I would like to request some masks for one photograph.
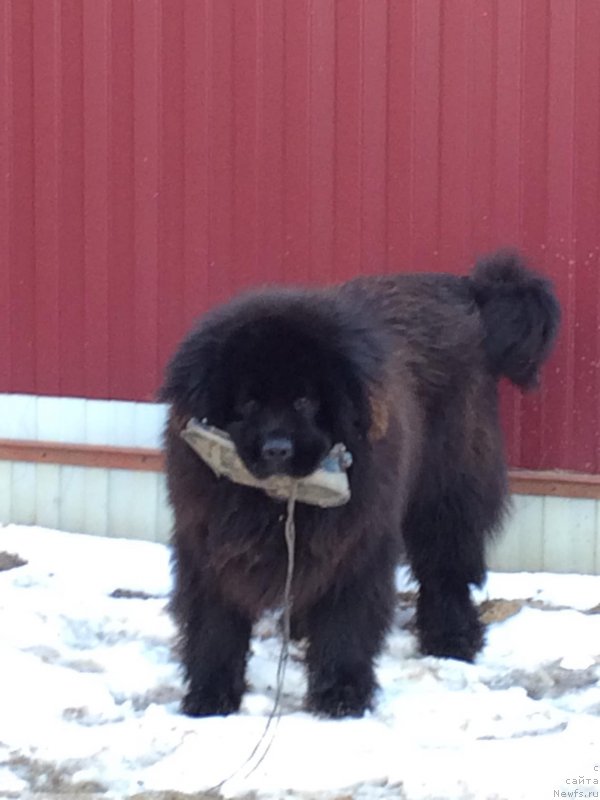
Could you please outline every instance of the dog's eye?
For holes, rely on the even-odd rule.
[[[248,399],[243,402],[239,403],[236,408],[236,416],[241,419],[246,418],[255,412],[258,408],[258,404],[256,400],[252,399]]]

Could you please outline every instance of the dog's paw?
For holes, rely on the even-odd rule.
[[[471,601],[467,588],[461,593],[420,592],[417,605],[417,627],[421,652],[425,655],[462,660],[471,663],[485,644],[485,629],[479,617],[478,611]]]
[[[181,708],[182,713],[191,717],[202,717],[209,716],[226,715],[237,712],[240,706],[241,698],[230,693],[220,692],[212,692],[209,690],[201,689],[199,690],[190,690],[184,697],[182,701]]]
[[[335,684],[320,690],[315,688],[310,692],[308,700],[308,708],[315,713],[332,718],[353,717],[361,717],[364,713],[372,708],[373,690],[373,685],[362,686],[349,682]]]
[[[445,658],[452,658],[472,663],[485,644],[484,629],[480,622],[472,621],[469,625],[457,630],[422,630],[419,635],[421,652],[425,655],[430,655]]]

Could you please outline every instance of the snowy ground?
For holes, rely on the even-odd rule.
[[[0,534],[0,797],[42,796],[168,798],[197,797],[241,766],[258,740],[271,707],[279,644],[273,618],[258,624],[248,670],[249,688],[240,715],[191,721],[177,713],[182,684],[170,648],[174,631],[164,607],[170,586],[167,549],[155,544],[88,537],[9,525]],[[316,719],[302,710],[304,675],[299,651],[288,668],[283,713],[270,753],[252,775],[238,774],[220,789],[225,796],[245,797],[362,798],[529,800],[600,795],[600,576],[492,575],[480,599],[490,624],[487,647],[475,665],[418,656],[410,626],[412,611],[410,585],[400,585],[397,621],[378,669],[381,690],[375,712],[360,720],[332,721]]]

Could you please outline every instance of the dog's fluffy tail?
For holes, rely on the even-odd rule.
[[[479,307],[484,326],[484,344],[490,367],[494,374],[507,376],[514,384],[526,389],[536,387],[538,380],[538,370],[549,354],[560,322],[560,308],[550,282],[526,267],[521,257],[515,251],[501,251],[477,262],[470,277],[476,302]]]

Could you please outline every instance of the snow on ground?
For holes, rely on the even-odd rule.
[[[56,795],[155,798],[196,797],[239,769],[259,739],[272,705],[279,645],[276,620],[267,618],[256,627],[248,673],[249,687],[240,715],[193,720],[177,713],[182,690],[179,670],[171,651],[174,630],[165,609],[170,583],[167,548],[155,544],[90,537],[8,525],[0,533],[0,798]],[[377,670],[381,687],[376,710],[361,720],[321,720],[303,711],[304,676],[299,650],[288,667],[282,717],[270,752],[252,775],[239,772],[220,789],[223,796],[437,800],[542,800],[546,798],[600,796],[600,577],[534,574],[492,575],[478,598],[490,623],[487,647],[475,665],[419,656],[411,628],[413,588],[400,573],[397,620]]]

